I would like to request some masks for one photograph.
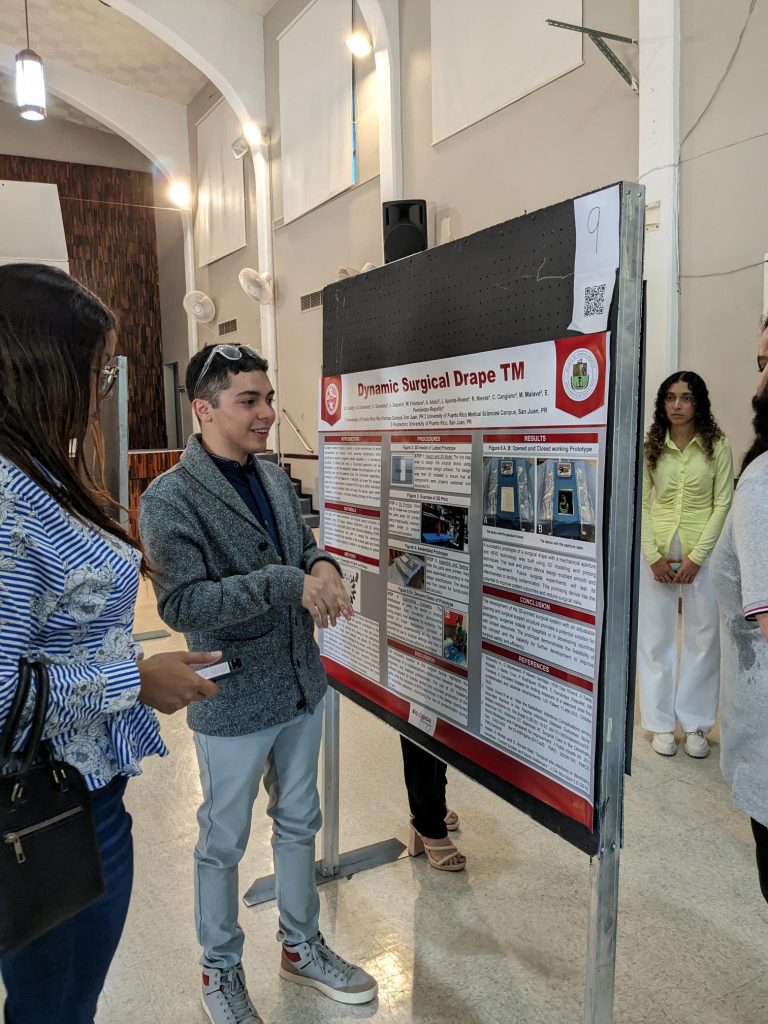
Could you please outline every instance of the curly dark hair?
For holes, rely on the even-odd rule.
[[[749,464],[762,454],[768,451],[768,392],[764,391],[752,398],[752,407],[755,414],[752,423],[755,435],[752,444],[744,456],[740,468],[740,476]]]
[[[663,451],[666,434],[670,426],[665,407],[665,397],[670,387],[676,383],[683,382],[688,384],[693,395],[694,407],[694,423],[696,430],[702,441],[705,454],[710,461],[714,455],[714,446],[718,439],[724,436],[712,413],[708,389],[703,379],[696,372],[684,370],[672,374],[661,383],[656,396],[653,422],[646,436],[644,449],[647,462],[651,470],[655,469],[657,462]]]

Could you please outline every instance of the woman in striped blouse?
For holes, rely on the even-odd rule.
[[[140,547],[113,518],[114,506],[87,467],[83,452],[86,435],[96,426],[100,405],[114,380],[115,318],[101,301],[62,271],[28,263],[0,266],[0,378],[3,382],[0,424],[0,729],[4,723],[18,682],[19,658],[42,660],[49,668],[51,687],[46,732],[57,756],[79,769],[91,790],[106,890],[98,901],[20,950],[0,958],[0,970],[7,993],[5,1015],[6,1024],[90,1024],[125,921],[132,882],[131,820],[122,803],[128,777],[139,774],[143,756],[166,753],[153,708],[169,714],[217,690],[189,666],[216,661],[217,654],[167,653],[144,659],[132,638],[133,612],[140,570],[147,570]]]

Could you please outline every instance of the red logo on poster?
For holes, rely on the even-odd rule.
[[[556,396],[555,403],[557,408],[575,417],[581,418],[601,408],[605,402],[606,386],[606,337],[604,333],[599,333],[556,340]]]
[[[322,390],[321,417],[324,422],[333,425],[339,421],[341,414],[342,390],[342,380],[340,376],[337,375],[323,378]]]

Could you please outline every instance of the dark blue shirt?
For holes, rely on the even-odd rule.
[[[211,459],[242,499],[251,513],[267,532],[281,560],[284,560],[284,555],[269,499],[260,481],[252,457],[242,466],[234,460],[220,457],[208,452]]]

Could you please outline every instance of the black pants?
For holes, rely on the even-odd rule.
[[[752,829],[756,844],[756,856],[759,880],[760,885],[763,896],[768,902],[768,827],[751,818]]]
[[[445,838],[447,834],[445,818],[447,812],[446,801],[446,767],[444,763],[422,748],[401,736],[405,784],[407,790],[410,810],[416,831],[430,838]]]

